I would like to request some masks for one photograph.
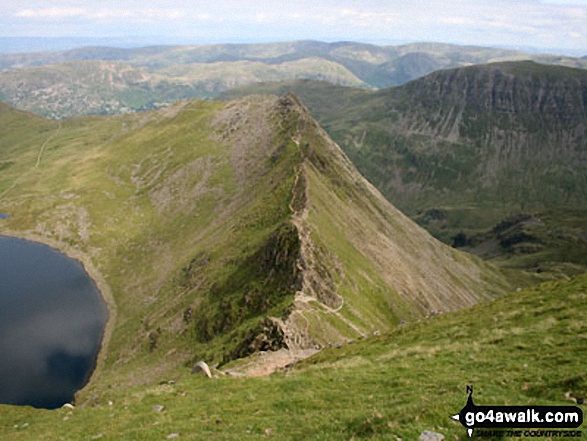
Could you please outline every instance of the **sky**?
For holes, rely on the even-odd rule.
[[[163,43],[180,40],[196,43],[265,42],[309,39],[327,41],[360,41],[377,43],[419,41],[443,42],[484,46],[554,48],[587,56],[587,0],[493,0],[482,2],[471,0],[361,0],[293,0],[287,1],[271,0],[136,0],[3,0],[0,4],[0,37],[136,37],[154,39]]]

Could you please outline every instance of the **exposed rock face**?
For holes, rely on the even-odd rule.
[[[587,71],[576,69],[541,65],[531,62],[516,62],[485,65],[436,72],[398,88],[377,92],[360,104],[366,113],[344,124],[337,122],[334,136],[362,172],[397,206],[410,214],[438,207],[486,203],[517,206],[519,210],[535,210],[567,204],[587,204]]]
[[[572,128],[578,125],[584,125],[587,114],[587,73],[577,70],[548,66],[543,66],[530,62],[524,63],[502,63],[436,72],[405,86],[403,91],[411,104],[416,108],[420,108],[423,116],[430,116],[433,110],[446,116],[446,111],[453,108],[459,113],[463,112],[471,117],[476,114],[491,113],[498,115],[510,115],[518,118],[521,128],[531,129],[532,121],[528,118],[529,114],[542,117],[540,129],[562,127]],[[440,135],[450,133],[450,128],[438,123],[437,128],[446,128],[435,132]],[[462,130],[461,135],[468,136],[467,132]],[[454,123],[462,123],[455,119]]]
[[[285,341],[283,330],[271,319],[268,318],[260,321],[257,327],[249,330],[244,340],[228,354],[225,354],[222,363],[226,363],[232,360],[245,357],[256,352],[277,351],[280,349],[288,347]]]

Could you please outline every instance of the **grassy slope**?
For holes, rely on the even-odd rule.
[[[150,350],[167,351],[172,347],[177,351],[161,369],[176,368],[191,358],[194,344],[202,339],[191,320],[183,318],[188,310],[202,305],[213,284],[220,290],[227,279],[247,269],[247,260],[291,214],[288,208],[294,176],[293,157],[288,149],[275,164],[268,164],[273,144],[271,129],[257,138],[251,133],[247,152],[238,151],[240,147],[221,142],[223,133],[231,128],[231,121],[210,124],[221,104],[193,102],[164,112],[121,117],[71,120],[58,124],[19,114],[15,119],[13,111],[4,112],[12,130],[5,133],[1,146],[4,160],[11,163],[3,172],[1,210],[14,216],[2,224],[2,231],[11,234],[32,236],[51,241],[66,251],[86,255],[104,276],[116,299],[118,318],[105,363],[105,371],[118,381],[133,381],[136,373],[126,363],[145,357],[152,364],[160,358],[149,357]],[[258,305],[252,305],[252,311],[243,313],[223,331],[237,332],[240,325],[248,327]],[[221,305],[211,304],[206,309],[210,315],[222,312]],[[138,381],[147,381],[161,372],[151,370]],[[262,308],[284,307],[276,298]],[[237,299],[246,293],[238,291],[231,294]],[[40,166],[35,167],[42,147]],[[271,165],[272,174],[267,177],[266,170]],[[219,342],[215,354],[222,355]]]
[[[88,439],[98,436],[105,440],[124,438],[138,440],[165,439],[169,434],[180,433],[180,439],[263,439],[271,436],[280,439],[416,439],[423,430],[439,431],[448,439],[468,439],[462,426],[448,418],[465,404],[465,385],[474,384],[475,400],[478,405],[573,405],[573,397],[586,397],[587,379],[584,368],[587,351],[587,327],[584,317],[587,306],[587,277],[581,276],[570,282],[551,282],[502,297],[498,300],[402,327],[392,333],[327,350],[299,364],[292,370],[263,378],[220,377],[211,381],[201,376],[186,376],[148,387],[112,388],[95,406],[81,409],[48,411],[2,406],[0,414],[0,438],[50,440]],[[158,403],[166,408],[157,414],[152,409]]]
[[[116,303],[117,318],[109,332],[108,352],[102,352],[99,374],[80,400],[97,400],[107,389],[154,383],[164,377],[184,374],[195,358],[224,363],[252,352],[283,347],[301,349],[346,340],[391,328],[398,323],[438,311],[460,308],[503,292],[508,286],[498,271],[471,257],[456,252],[440,244],[394,209],[366,182],[296,100],[257,96],[226,104],[194,101],[156,112],[114,117],[97,117],[51,122],[2,106],[0,117],[9,129],[2,133],[0,147],[5,165],[0,182],[0,212],[13,215],[0,223],[0,232],[45,241],[90,263],[104,280]]]
[[[507,287],[501,280],[501,276],[490,267],[486,267],[478,260],[444,247],[393,207],[361,176],[340,150],[313,121],[304,109],[300,107],[298,123],[302,135],[298,141],[305,159],[302,168],[302,175],[307,183],[305,211],[296,213],[300,218],[297,223],[299,229],[310,237],[307,247],[312,249],[303,257],[306,262],[313,261],[320,279],[333,280],[332,296],[322,301],[339,312],[327,311],[331,318],[342,316],[347,318],[365,334],[375,330],[388,329],[390,324],[442,310],[446,311],[475,303],[480,299],[491,297]],[[309,320],[324,327],[324,317]]]
[[[500,263],[503,267],[530,269],[540,277],[547,278],[554,274],[560,277],[582,273],[587,267],[587,238],[585,221],[587,210],[578,208],[571,208],[563,210],[551,210],[535,213],[523,213],[507,217],[489,230],[479,233],[479,229],[462,228],[460,233],[461,243],[454,243],[457,248]]]
[[[311,57],[278,64],[269,64],[258,61],[243,61],[181,64],[174,64],[168,67],[157,70],[157,74],[176,80],[181,80],[188,83],[194,87],[205,91],[212,96],[227,90],[241,85],[266,81],[276,81],[301,78],[327,81],[337,84],[349,86],[370,88],[370,86],[362,81],[342,65],[331,61],[315,57]]]

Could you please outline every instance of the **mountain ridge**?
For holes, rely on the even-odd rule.
[[[400,323],[468,306],[507,291],[510,286],[502,272],[480,260],[442,245],[392,207],[356,170],[341,150],[325,134],[295,97],[251,97],[228,103],[194,101],[143,114],[85,118],[62,121],[38,120],[6,108],[0,117],[21,119],[0,143],[7,162],[0,184],[3,211],[12,215],[1,223],[0,230],[18,236],[47,238],[64,249],[86,255],[105,278],[116,302],[117,318],[102,369],[79,399],[90,400],[106,383],[119,387],[152,383],[200,359],[222,365],[257,352],[288,348],[292,357],[307,356],[307,350],[344,342],[391,329]]]
[[[587,74],[582,70],[524,62],[509,62],[438,71],[399,87],[371,92],[308,81],[255,85],[225,95],[231,97],[251,93],[285,93],[290,90],[296,92],[332,137],[344,150],[362,173],[395,205],[446,243],[453,244],[457,233],[482,234],[509,217],[522,213],[547,216],[550,233],[540,232],[542,246],[521,243],[519,248],[502,250],[508,259],[515,250],[528,269],[535,271],[544,269],[540,262],[541,255],[560,277],[559,261],[566,262],[563,249],[582,243],[585,230],[576,220],[575,209],[587,209],[587,148],[583,134],[587,125]],[[585,267],[586,262],[575,253],[571,263]],[[559,245],[546,237],[560,237],[559,229],[566,232]],[[525,250],[543,250],[531,256],[524,256]],[[558,215],[561,223],[558,228],[554,220]],[[570,275],[577,270],[569,267]]]
[[[318,83],[304,82],[254,86],[225,95],[229,97],[242,93],[296,90],[329,132],[358,166],[384,194],[390,195],[383,186],[384,171],[375,176],[364,168],[378,165],[364,157],[378,144],[393,141],[401,151],[399,155],[413,154],[420,156],[411,160],[430,162],[426,155],[450,155],[450,150],[437,150],[452,148],[475,155],[501,144],[510,151],[507,155],[528,155],[529,144],[534,143],[544,149],[562,143],[562,147],[544,153],[550,162],[559,154],[559,160],[579,166],[585,162],[582,132],[587,116],[587,72],[576,69],[541,65],[531,62],[499,63],[439,71],[400,87],[371,92],[366,92]],[[406,185],[415,179],[417,183],[435,176],[406,176],[402,180]],[[416,140],[410,133],[426,136],[421,147],[416,146]],[[414,198],[412,193],[397,194],[394,202],[398,203],[397,197]],[[577,197],[584,197],[587,193],[579,187],[575,192]],[[435,188],[442,191],[441,185],[455,185],[458,180],[453,183],[447,182],[439,183]],[[468,185],[464,188],[482,189],[485,185]],[[405,202],[399,201],[400,208],[411,210]],[[486,175],[494,173],[490,168],[478,172]],[[531,154],[535,157],[540,148],[536,147]],[[380,146],[386,149],[393,153],[393,147]],[[324,98],[332,95],[332,104]],[[426,164],[414,164],[417,170]],[[486,162],[475,160],[478,167]],[[558,200],[560,195],[553,195],[551,199]],[[445,148],[440,146],[441,141],[447,143]],[[462,168],[461,172],[476,173]],[[409,187],[404,186],[400,189],[405,192]],[[519,153],[514,152],[514,143]],[[501,153],[495,152],[498,160]]]

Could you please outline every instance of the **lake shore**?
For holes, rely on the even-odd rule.
[[[94,368],[87,382],[84,387],[76,392],[74,401],[77,402],[79,397],[89,390],[95,378],[99,375],[103,368],[108,351],[108,347],[114,330],[117,316],[117,306],[110,287],[99,270],[94,264],[88,254],[63,242],[33,233],[29,231],[16,231],[15,230],[0,230],[0,235],[23,239],[28,241],[41,243],[55,249],[70,258],[77,260],[81,264],[88,275],[96,284],[98,291],[108,310],[108,319],[101,338],[100,347],[95,363]],[[84,406],[85,402],[80,405]]]

